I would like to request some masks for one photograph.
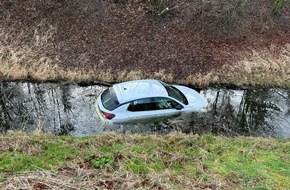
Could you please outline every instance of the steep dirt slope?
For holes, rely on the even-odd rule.
[[[60,68],[83,69],[97,73],[101,71],[109,72],[115,76],[123,72],[138,71],[144,73],[162,72],[161,74],[171,73],[172,79],[182,79],[192,74],[205,74],[219,69],[226,64],[234,64],[248,55],[254,50],[267,49],[274,47],[273,51],[279,51],[279,48],[290,42],[290,15],[289,0],[259,0],[255,1],[239,0],[192,1],[186,0],[158,0],[154,1],[146,0],[131,1],[127,0],[112,0],[108,1],[96,0],[76,0],[72,1],[54,0],[0,0],[0,26],[4,32],[11,36],[10,40],[1,41],[2,45],[16,42],[36,48],[33,43],[50,43],[47,47],[41,49],[42,53],[51,57],[56,57]]]

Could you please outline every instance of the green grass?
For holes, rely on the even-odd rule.
[[[66,160],[74,157],[78,154],[76,152],[77,150],[67,144],[65,144],[56,140],[56,142],[47,143],[45,142],[38,142],[42,147],[36,152],[31,152],[20,149],[16,150],[7,151],[1,154],[0,155],[0,172],[3,173],[7,172],[10,173],[22,171],[27,171],[38,170],[39,168],[46,169],[52,169],[56,167],[56,166],[60,166],[66,164],[67,162]],[[32,139],[27,145],[29,146],[34,144],[36,142]]]
[[[288,0],[275,0],[272,10],[272,13],[275,15],[279,14],[283,9],[284,8],[288,5],[289,5],[290,1]]]
[[[290,139],[281,140],[262,138],[249,138],[245,137],[229,138],[209,135],[197,136],[176,133],[163,136],[151,135],[118,135],[110,133],[89,137],[58,137],[47,135],[37,135],[15,134],[0,137],[0,189],[12,184],[17,187],[15,178],[22,179],[26,177],[27,173],[40,172],[51,172],[58,180],[62,179],[60,185],[65,182],[74,181],[75,188],[82,183],[82,175],[89,175],[86,188],[97,186],[107,188],[105,182],[116,185],[119,189],[136,188],[163,188],[174,189],[213,186],[226,189],[288,189],[290,185]],[[41,181],[47,185],[52,181]],[[37,178],[38,174],[32,178]]]

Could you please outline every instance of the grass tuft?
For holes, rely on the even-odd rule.
[[[274,15],[278,15],[288,4],[289,6],[290,1],[288,0],[275,0],[272,10],[272,14]]]

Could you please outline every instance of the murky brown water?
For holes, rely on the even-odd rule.
[[[177,130],[187,133],[200,133],[198,134],[210,133],[229,136],[241,135],[248,136],[267,136],[279,138],[290,138],[290,89],[251,89],[237,90],[210,88],[204,89],[199,92],[206,97],[209,103],[208,110],[206,113],[201,113],[185,114],[178,118],[174,118],[170,120],[157,123],[145,124],[104,126],[99,122],[94,105],[96,96],[108,87],[99,85],[89,86],[80,86],[76,84],[31,83],[21,82],[2,82],[0,85],[0,132],[5,133],[9,130],[18,130],[31,132],[37,129],[58,135],[69,135],[78,136],[91,135],[110,130],[122,133],[160,133],[162,134]]]

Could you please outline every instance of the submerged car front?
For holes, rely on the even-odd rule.
[[[185,86],[177,85],[173,85],[173,87],[174,87],[180,91],[186,98],[188,102],[188,106],[186,107],[189,107],[191,111],[196,112],[202,112],[206,111],[208,104],[207,100],[199,93],[195,90]]]

